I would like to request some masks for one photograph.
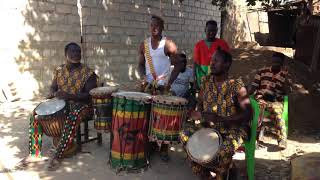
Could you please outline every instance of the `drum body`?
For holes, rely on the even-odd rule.
[[[94,109],[94,126],[97,131],[105,132],[109,132],[111,130],[112,116],[112,107],[113,109],[112,102],[112,98],[111,94],[116,91],[119,90],[115,87],[99,87],[93,89],[89,92],[92,98],[92,101]]]
[[[179,133],[186,118],[186,108],[187,100],[183,98],[172,96],[158,95],[153,98],[151,113],[151,117],[149,127],[149,139],[152,141],[156,141],[159,143],[179,143]]]
[[[147,94],[143,93],[133,92],[119,92],[113,94],[113,113],[112,122],[111,145],[111,150],[110,159],[111,167],[115,169],[128,171],[133,170],[137,170],[147,166],[147,158],[146,154],[148,123],[149,118],[150,114],[151,104],[151,96]]]
[[[193,161],[205,167],[210,168],[211,168],[216,165],[219,161],[217,154],[222,144],[222,137],[219,132],[213,129],[209,128],[202,128],[194,133],[189,139],[187,143],[185,148],[189,158]]]
[[[35,110],[36,116],[35,115],[36,120],[40,123],[43,128],[43,132],[48,136],[56,138],[60,138],[62,134],[62,132],[64,128],[64,124],[67,114],[67,106],[65,101],[58,99],[54,98],[47,101],[41,103],[37,106]]]

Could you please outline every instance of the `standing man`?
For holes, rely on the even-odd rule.
[[[163,94],[165,90],[170,89],[170,85],[172,84],[174,79],[179,75],[178,66],[176,65],[170,77],[170,67],[172,59],[176,58],[177,50],[177,46],[173,41],[161,35],[164,28],[164,21],[161,17],[153,15],[151,18],[150,28],[150,32],[151,36],[145,40],[140,44],[139,51],[139,63],[138,68],[140,77],[142,77],[142,91],[147,92],[153,94]]]
[[[179,68],[183,68],[176,64],[170,76],[170,69],[171,61],[176,58],[177,54],[177,48],[174,42],[166,37],[162,36],[162,32],[164,28],[164,21],[161,17],[153,15],[151,18],[150,28],[150,32],[151,36],[145,40],[140,44],[139,53],[139,63],[138,67],[140,76],[143,81],[141,87],[141,91],[155,95],[159,95],[169,91],[171,85],[178,75],[180,71]],[[163,161],[169,161],[168,150],[168,144],[161,144],[160,156]]]
[[[209,66],[211,59],[213,55],[216,51],[219,46],[222,50],[229,52],[230,50],[229,46],[228,45],[224,40],[217,38],[216,37],[218,30],[217,22],[213,20],[210,20],[206,22],[205,30],[206,38],[207,39],[201,40],[195,45],[194,50],[194,57],[193,55],[194,63],[194,69],[196,84],[196,89],[199,89],[201,86],[201,79],[203,76],[207,76],[209,73]]]

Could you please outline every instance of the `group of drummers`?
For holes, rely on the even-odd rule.
[[[163,19],[158,16],[151,16],[150,29],[151,36],[142,42],[139,48],[139,59],[138,70],[142,80],[139,84],[140,92],[124,91],[115,87],[98,87],[98,78],[92,69],[81,63],[81,47],[75,43],[69,43],[65,48],[66,63],[56,68],[47,101],[40,103],[33,112],[30,118],[29,139],[29,156],[23,160],[23,165],[44,160],[42,152],[43,133],[53,138],[54,151],[50,155],[49,170],[54,170],[58,168],[63,158],[73,155],[76,149],[74,139],[76,130],[82,120],[94,119],[94,126],[97,131],[110,133],[110,163],[112,168],[129,171],[146,167],[149,163],[148,159],[151,153],[158,150],[162,161],[169,162],[169,145],[175,143],[181,143],[190,160],[192,171],[205,179],[210,178],[213,171],[216,175],[216,179],[224,179],[227,172],[232,162],[232,157],[236,151],[249,136],[250,122],[252,118],[253,111],[250,104],[249,93],[244,83],[240,79],[228,77],[228,72],[232,64],[232,57],[227,43],[221,39],[216,38],[218,27],[216,22],[211,20],[206,23],[205,29],[206,39],[199,41],[194,48],[194,68],[187,67],[187,58],[185,54],[179,52],[174,41],[162,36],[164,25]],[[261,69],[257,74],[250,90],[256,97],[262,107],[267,107],[270,112],[270,117],[274,123],[270,128],[277,136],[279,144],[282,148],[286,148],[286,137],[285,128],[279,114],[281,110],[279,99],[283,95],[286,72],[283,67],[284,55],[276,52],[272,57],[273,67]]]

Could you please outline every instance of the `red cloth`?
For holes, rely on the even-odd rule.
[[[219,46],[220,48],[228,52],[230,51],[230,49],[228,45],[224,40],[220,39],[217,38],[214,42],[212,42],[210,49],[208,47],[204,39],[198,42],[195,46],[194,51],[194,56],[193,58],[195,63],[199,64],[200,65],[204,65],[208,66],[213,55]]]

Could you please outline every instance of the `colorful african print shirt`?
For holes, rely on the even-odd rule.
[[[58,87],[58,89],[62,90],[70,94],[74,95],[80,93],[89,78],[94,72],[90,68],[85,65],[81,64],[79,67],[75,68],[70,71],[67,67],[65,63],[56,69],[54,75],[54,79],[56,79]]]
[[[252,84],[252,86],[256,87],[257,91],[257,95],[258,94],[264,95],[266,93],[268,93],[277,96],[283,95],[282,89],[284,85],[286,77],[288,73],[287,71],[283,70],[277,73],[272,72],[271,67],[266,67],[268,68],[263,68],[259,70],[259,71],[255,76],[255,78]]]
[[[233,115],[237,113],[238,107],[237,97],[238,93],[243,86],[244,88],[244,83],[239,79],[229,79],[221,84],[222,85],[218,86],[214,83],[213,75],[203,77],[201,84],[203,92],[203,100],[204,98],[203,106],[203,110],[206,112],[213,112],[220,116],[225,117]]]

